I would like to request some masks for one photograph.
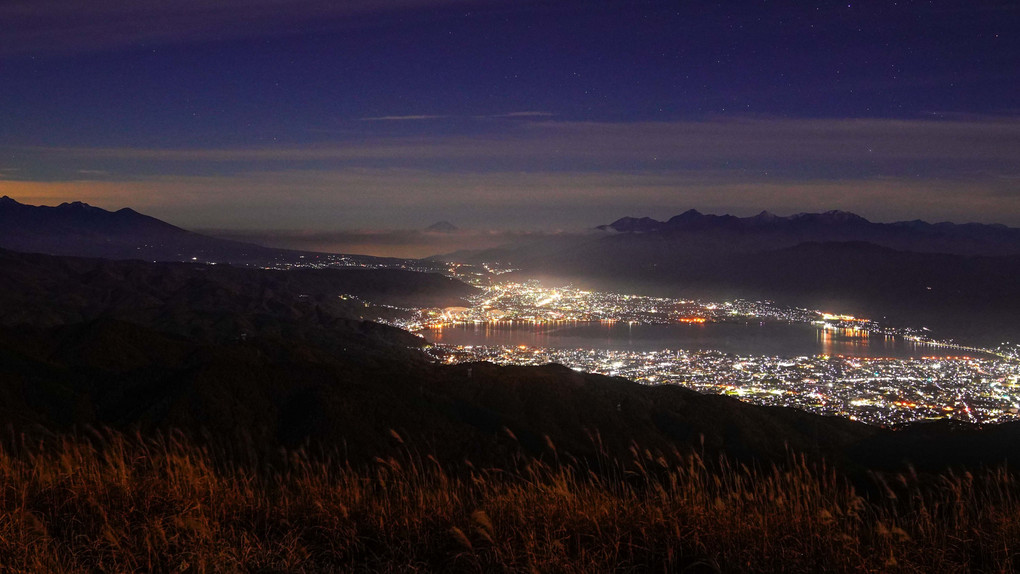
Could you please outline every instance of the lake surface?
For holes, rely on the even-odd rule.
[[[462,325],[427,330],[422,333],[430,342],[455,345],[525,345],[533,347],[603,349],[634,351],[655,351],[667,349],[702,350],[715,350],[738,355],[757,356],[787,356],[842,355],[864,357],[907,357],[973,355],[961,350],[920,344],[900,338],[854,331],[828,329],[808,324],[771,322],[650,325],[590,322],[568,322],[539,325],[517,323]]]

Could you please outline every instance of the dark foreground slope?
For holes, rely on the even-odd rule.
[[[480,464],[506,464],[519,447],[532,456],[551,456],[547,435],[562,456],[595,457],[599,441],[613,453],[626,453],[632,442],[664,451],[704,446],[709,452],[725,451],[743,459],[783,460],[786,444],[799,451],[828,457],[875,433],[876,429],[838,419],[825,419],[793,410],[756,407],[721,397],[700,395],[678,387],[647,388],[624,380],[577,373],[556,364],[537,368],[499,367],[489,364],[442,366],[431,364],[403,349],[384,354],[379,350],[391,343],[367,329],[350,334],[364,336],[359,345],[336,351],[300,342],[254,338],[225,344],[210,344],[155,332],[129,323],[101,320],[35,333],[5,331],[0,338],[1,417],[22,429],[38,425],[55,431],[88,426],[151,430],[177,428],[256,446],[270,453],[280,446],[294,448],[304,445],[340,451],[353,462],[368,462],[391,445],[390,428],[449,463],[468,458]]]
[[[529,572],[701,572],[1014,572],[1020,565],[1020,483],[1002,468],[939,476],[931,481],[908,474],[873,482],[881,491],[866,497],[821,465],[795,458],[775,467],[748,467],[731,461],[634,449],[626,459],[603,454],[594,466],[551,455],[545,462],[527,456],[505,469],[463,463],[452,469],[396,433],[390,435],[392,446],[369,465],[353,467],[292,450],[284,460],[268,465],[265,457],[252,452],[239,464],[223,459],[223,450],[205,448],[178,434],[147,437],[106,431],[59,437],[40,444],[14,437],[0,440],[0,516],[0,553],[5,569],[16,572]]]
[[[315,341],[253,336],[244,341],[206,342],[115,320],[100,319],[40,331],[12,330],[0,335],[0,418],[15,431],[0,438],[0,558],[13,571],[488,572],[846,572],[903,570],[917,572],[1014,570],[1020,541],[1016,478],[981,466],[1016,457],[1017,427],[960,431],[941,427],[896,433],[786,409],[763,408],[671,387],[644,387],[622,380],[576,373],[560,366],[501,368],[488,364],[440,366],[395,353],[392,337],[376,337],[366,322],[347,333],[363,342],[345,352],[329,351]],[[874,481],[865,470],[875,466],[903,473]],[[929,475],[962,462],[971,464],[973,472]],[[863,489],[856,488],[818,462],[823,457]],[[121,432],[95,432],[87,427],[113,427]],[[908,460],[920,470],[917,476],[904,469]]]
[[[388,269],[303,269],[288,271],[237,268],[229,266],[182,263],[153,263],[49,256],[0,250],[0,324],[42,327],[68,324],[102,318],[123,320],[205,340],[226,340],[248,333],[281,334],[287,328],[304,338],[312,337],[301,330],[314,329],[319,337],[328,337],[330,322],[372,319],[394,314],[393,306],[415,305],[440,307],[461,304],[475,289],[458,281],[438,275]],[[399,338],[407,335],[393,329]]]
[[[0,420],[30,433],[108,426],[124,430],[179,429],[223,444],[244,445],[269,453],[301,446],[342,456],[355,463],[367,462],[394,444],[390,429],[449,464],[468,458],[483,464],[510,465],[521,451],[528,456],[597,459],[604,450],[621,456],[635,443],[652,450],[726,453],[741,460],[784,461],[788,448],[828,460],[853,473],[875,465],[898,469],[908,459],[918,466],[992,463],[1016,457],[1020,426],[1008,425],[984,431],[922,428],[895,432],[788,409],[759,407],[670,386],[648,387],[619,379],[577,373],[557,365],[529,368],[480,364],[449,366],[432,363],[416,348],[422,341],[408,333],[361,319],[364,302],[349,308],[335,293],[361,289],[359,297],[386,300],[402,289],[401,298],[455,296],[466,288],[443,278],[323,273],[257,272],[198,266],[110,262],[1,253],[0,304]]]

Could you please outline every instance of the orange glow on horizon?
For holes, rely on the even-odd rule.
[[[153,203],[145,200],[149,190],[140,191],[140,182],[120,182],[81,180],[53,182],[0,180],[0,196],[6,195],[21,203],[29,205],[48,205],[53,206],[66,202],[82,201],[103,209],[115,210],[125,207],[149,206]]]

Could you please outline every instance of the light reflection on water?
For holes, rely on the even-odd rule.
[[[907,357],[960,355],[960,350],[930,346],[901,338],[851,329],[835,329],[800,323],[765,322],[647,325],[622,322],[564,322],[539,324],[502,322],[451,326],[423,331],[423,335],[431,342],[456,345],[524,345],[536,347],[655,351],[667,349],[714,350],[740,355],[759,356],[841,355],[865,357]]]

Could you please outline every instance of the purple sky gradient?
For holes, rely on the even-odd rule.
[[[189,228],[300,230],[421,229],[440,219],[478,230],[580,230],[627,215],[665,218],[688,209],[749,215],[767,209],[781,214],[844,208],[877,221],[909,219],[997,222],[1020,227],[1020,91],[1015,89],[1020,60],[1020,9],[1010,2],[922,2],[782,4],[767,2],[537,2],[429,0],[323,2],[223,0],[168,2],[109,0],[88,5],[63,0],[6,2],[0,8],[0,110],[0,193],[30,204],[80,200],[111,209],[130,206]]]

